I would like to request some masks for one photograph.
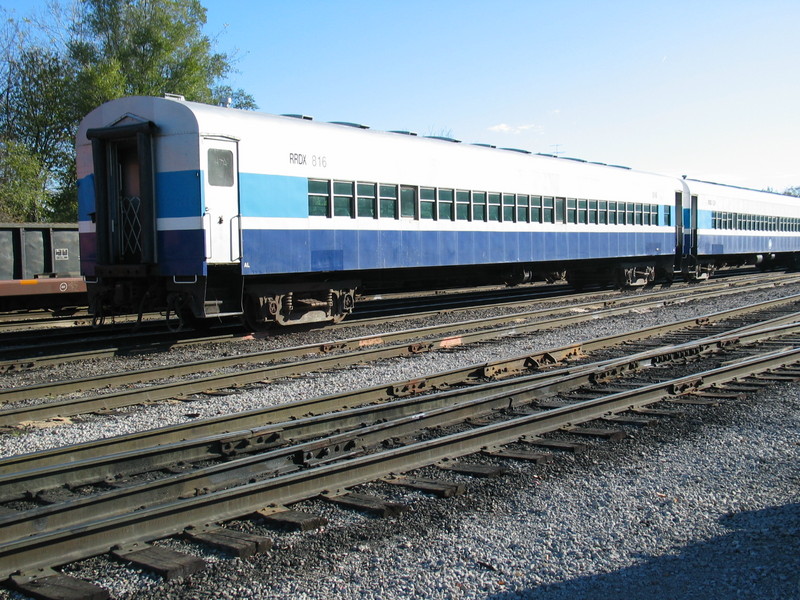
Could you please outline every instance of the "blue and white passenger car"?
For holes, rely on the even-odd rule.
[[[378,132],[353,124],[315,122],[304,117],[271,115],[187,102],[179,98],[130,97],[108,102],[90,113],[81,124],[77,140],[82,267],[95,313],[168,309],[191,319],[243,313],[253,325],[275,322],[285,324],[341,319],[352,310],[357,290],[400,289],[567,278],[577,285],[599,280],[634,286],[685,267],[692,252],[710,264],[725,255],[732,233],[710,239],[705,228],[711,215],[704,203],[708,185],[606,165],[394,132]],[[795,235],[780,251],[797,251]]]

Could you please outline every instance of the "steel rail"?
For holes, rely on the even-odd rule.
[[[552,349],[475,365],[440,373],[429,374],[416,379],[375,386],[356,391],[309,399],[177,425],[28,454],[12,456],[0,459],[0,475],[44,467],[65,462],[72,462],[191,439],[217,435],[221,433],[253,429],[274,423],[370,403],[382,402],[402,396],[457,385],[529,372],[543,366],[551,366],[568,359],[609,347],[703,324],[714,323],[752,312],[800,300],[798,297],[788,297],[690,319],[631,332],[626,332]],[[766,322],[764,326],[790,322],[797,318],[791,313]]]
[[[273,476],[352,456],[392,438],[416,434],[423,429],[441,427],[526,405],[552,395],[565,393],[592,383],[609,384],[612,380],[646,368],[691,356],[696,357],[800,332],[800,322],[786,326],[764,328],[742,335],[718,336],[635,354],[631,356],[525,378],[519,381],[495,383],[473,388],[442,393],[289,422],[203,441],[207,451],[199,459],[234,457],[240,452],[263,452],[258,454],[172,476],[82,498],[0,517],[0,527],[9,538],[20,538],[107,516],[140,509],[169,499],[213,491],[244,483],[255,477]],[[72,464],[60,470],[58,486],[68,482],[75,487],[101,479],[104,473],[94,472],[91,479],[86,478],[88,464]],[[47,481],[46,472],[21,473],[19,478],[41,484]],[[166,466],[169,462],[160,461],[144,461],[149,471]],[[145,454],[172,453],[172,447],[153,448]],[[118,456],[97,463],[118,462],[122,457]]]
[[[545,328],[553,328],[627,312],[630,308],[626,305],[606,309],[593,313],[574,313],[575,307],[563,310],[573,314],[548,320],[525,324],[519,323],[502,327],[492,327],[493,323],[519,319],[518,315],[479,320],[341,341],[331,347],[315,345],[290,349],[292,353],[306,352],[309,348],[332,351],[386,343],[398,339],[418,339],[421,333],[438,333],[440,337],[409,345],[400,344],[313,358],[306,360],[251,369],[230,374],[221,374],[90,397],[63,400],[0,410],[0,426],[10,426],[24,421],[44,419],[122,407],[144,402],[152,402],[182,396],[262,382],[265,378],[281,378],[322,370],[448,348],[484,340],[528,333]],[[1,391],[0,398],[27,399],[46,389],[49,384]],[[230,357],[215,363],[215,368],[240,365],[248,360],[263,362],[269,353],[257,353],[240,357]],[[636,305],[640,307],[652,308],[664,306],[666,301],[660,300]],[[480,326],[478,331],[455,333],[469,324]],[[771,301],[777,303],[794,301],[800,294]],[[78,392],[81,388],[80,384],[66,383],[67,389]],[[105,380],[109,382],[114,378],[108,375]],[[185,374],[176,366],[178,374]]]
[[[251,334],[226,333],[226,334],[196,338],[176,339],[109,347],[96,350],[65,354],[31,356],[10,360],[0,360],[0,373],[26,369],[51,364],[61,364],[74,361],[167,349],[195,343],[206,343],[246,337]],[[734,280],[726,281],[718,281],[703,284],[705,293],[712,294],[717,290],[737,293],[744,286],[748,286],[752,289],[759,289],[781,285],[789,285],[800,280],[800,276],[792,274],[785,274],[776,278],[773,273],[770,280],[766,282],[763,274],[739,276]],[[695,284],[685,284],[679,289],[671,288],[667,290],[638,294],[637,298],[648,297],[681,296]],[[384,317],[350,320],[328,328],[333,331],[343,328],[386,322]],[[554,297],[545,297],[499,303],[494,303],[490,306],[499,307],[528,306],[554,300]],[[438,309],[395,317],[394,321],[416,318],[432,317],[441,314],[444,310]],[[593,291],[572,295],[571,299],[612,295],[618,295],[619,291]],[[472,306],[451,309],[447,311],[452,314],[481,307]],[[612,302],[613,300],[595,300],[595,302]]]
[[[470,328],[495,328],[524,319],[553,317],[560,314],[596,308],[607,308],[632,304],[643,305],[641,296],[578,303],[565,307],[541,309],[482,319],[474,319],[452,324],[439,325],[367,336],[280,349],[249,353],[221,359],[217,358],[115,374],[105,374],[66,381],[51,382],[8,389],[0,389],[0,403],[5,403],[92,390],[101,387],[111,387],[139,383],[172,377],[197,374],[244,364],[280,361],[313,354],[326,354],[332,351],[346,351],[359,350],[366,346],[390,343],[400,343],[415,340],[425,336],[448,335]],[[656,295],[656,305],[661,306],[670,300],[660,295]],[[704,294],[717,294],[716,290],[708,291]]]
[[[174,443],[78,460],[66,449],[69,462],[18,470],[0,476],[0,501],[9,501],[65,485],[75,487],[99,482],[123,475],[129,475],[165,468],[178,463],[189,464],[204,460],[226,458],[267,450],[287,443],[324,435],[332,431],[344,431],[363,426],[370,420],[388,421],[407,414],[418,414],[496,394],[517,394],[516,398],[527,398],[528,390],[535,389],[537,394],[553,394],[584,385],[591,380],[610,379],[614,374],[620,376],[649,365],[663,362],[669,357],[697,356],[735,345],[747,345],[800,331],[800,314],[743,327],[724,335],[714,335],[676,345],[662,347],[624,357],[509,379],[480,384],[461,389],[391,401],[380,405],[369,405],[325,415],[267,424],[249,429],[185,439]],[[493,406],[492,410],[504,406]]]
[[[800,358],[800,347],[747,359],[712,370],[603,397],[475,428],[470,430],[325,465],[190,498],[182,498],[138,511],[97,520],[0,544],[0,578],[6,578],[15,572],[60,565],[107,552],[116,545],[149,541],[180,533],[188,527],[243,517],[266,506],[291,504],[330,491],[338,490],[381,478],[394,473],[401,473],[480,451],[484,448],[511,443],[570,425],[580,424],[609,414],[642,407],[671,396],[693,392],[739,378],[796,363]]]

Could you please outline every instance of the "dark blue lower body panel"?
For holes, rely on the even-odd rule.
[[[698,241],[698,255],[724,255],[796,252],[800,252],[800,236],[778,236],[760,235],[736,236],[720,234],[700,235]]]
[[[203,230],[171,230],[157,232],[157,239],[158,273],[164,276],[189,276],[206,274],[205,253],[205,236]],[[97,239],[95,233],[81,232],[79,238],[81,257],[81,274],[91,277],[95,275],[95,268],[97,261]]]
[[[674,252],[674,235],[666,232],[627,232],[621,233],[599,232],[535,232],[448,232],[348,230],[244,230],[242,234],[243,246],[243,274],[261,274],[450,266],[527,262],[541,262],[651,256],[671,256]]]

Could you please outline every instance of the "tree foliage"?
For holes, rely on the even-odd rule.
[[[230,104],[238,108],[256,108],[253,97],[240,89],[236,90],[224,84],[225,77],[232,72],[232,60],[226,54],[214,52],[212,40],[202,32],[207,12],[198,0],[79,0],[77,12],[67,13],[65,0],[61,0],[59,16],[68,15],[67,36],[63,36],[64,26],[55,31],[31,31],[31,23],[7,19],[4,31],[0,32],[0,49],[9,58],[0,69],[0,213],[15,219],[75,220],[77,205],[76,181],[74,163],[74,135],[81,117],[105,101],[128,95],[157,95],[175,93],[199,102]],[[6,175],[11,173],[23,174],[38,186],[36,194],[19,196],[20,186],[13,187]],[[23,209],[32,202],[38,203],[36,210]],[[40,172],[34,177],[33,170],[37,165]]]
[[[23,144],[11,141],[0,142],[0,222],[37,222],[43,219],[42,207],[46,205],[47,197],[45,186],[45,171],[35,155],[28,150]]]
[[[800,186],[794,186],[786,189],[783,193],[786,195],[797,197],[800,197]]]

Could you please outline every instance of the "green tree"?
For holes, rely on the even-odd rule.
[[[786,189],[783,193],[790,196],[800,197],[800,186],[794,186]]]
[[[87,112],[104,101],[127,95],[146,95],[161,96],[167,93],[181,94],[188,100],[212,103],[221,96],[215,93],[215,84],[231,72],[231,61],[227,55],[213,51],[211,39],[201,32],[206,20],[206,10],[198,0],[82,0],[86,10],[80,28],[75,27],[76,37],[70,44],[70,55],[78,67],[78,83],[81,90],[82,112]],[[224,97],[236,97],[238,102],[256,107],[252,97],[241,90],[226,89],[230,92]]]
[[[34,154],[29,151],[25,145],[12,141],[0,141],[0,221],[9,222],[38,222],[44,219],[43,208],[47,203],[47,196],[45,188],[46,172]]]
[[[180,94],[189,100],[218,104],[229,104],[238,108],[257,109],[252,95],[224,84],[224,78],[232,72],[232,59],[225,54],[214,52],[212,40],[202,32],[207,12],[198,0],[79,0],[76,4],[66,0],[55,0],[51,20],[44,25],[7,18],[0,30],[0,50],[7,59],[0,63],[0,218],[75,221],[77,212],[77,193],[74,160],[74,136],[81,117],[103,102],[126,95],[147,95]],[[11,179],[15,172],[18,182],[31,181],[31,195],[26,195]]]

